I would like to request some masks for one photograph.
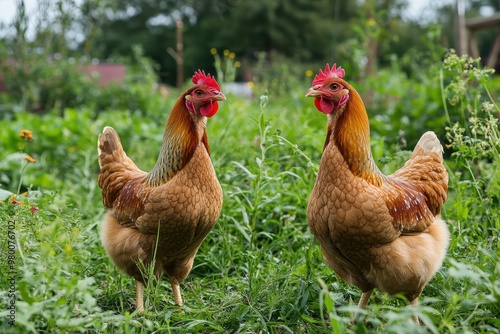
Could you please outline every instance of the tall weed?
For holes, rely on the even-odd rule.
[[[450,173],[450,199],[445,211],[446,217],[451,224],[452,236],[449,253],[449,265],[446,286],[448,305],[440,330],[461,331],[470,326],[484,332],[499,332],[500,297],[498,281],[499,269],[498,260],[500,217],[500,150],[499,109],[487,86],[494,70],[482,67],[480,60],[465,56],[458,56],[452,49],[444,60],[440,76],[442,97],[448,123],[446,129],[449,149],[453,151],[449,165],[452,169]]]
[[[458,56],[452,50],[444,60],[442,74],[443,100],[449,125],[446,129],[449,146],[453,151],[452,156],[457,163],[458,171],[452,174],[452,186],[457,186],[457,194],[464,201],[456,210],[456,215],[459,225],[465,221],[478,227],[477,232],[484,236],[497,235],[500,227],[500,167],[500,131],[498,123],[500,110],[490,93],[486,85],[494,70],[482,67],[479,59],[473,59],[467,56]]]

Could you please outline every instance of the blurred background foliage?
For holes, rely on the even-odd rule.
[[[171,85],[180,86],[198,68],[217,74],[219,81],[228,84],[234,81],[250,82],[249,97],[268,92],[271,96],[286,97],[297,102],[311,81],[314,73],[326,63],[336,62],[346,69],[348,80],[355,83],[367,105],[372,124],[372,134],[404,150],[412,147],[424,131],[431,128],[444,140],[445,107],[441,92],[442,61],[450,48],[455,48],[456,1],[433,2],[422,14],[408,12],[409,0],[330,1],[284,0],[191,0],[187,1],[169,0],[152,1],[146,0],[38,0],[36,10],[28,12],[23,0],[16,0],[17,10],[12,22],[2,24],[2,36],[0,40],[0,71],[8,91],[0,94],[0,118],[13,119],[17,113],[27,111],[38,113],[55,112],[62,115],[69,108],[86,107],[94,111],[93,117],[105,110],[127,110],[145,115],[152,108],[161,107],[164,99],[171,95]],[[117,63],[126,65],[126,75],[123,81],[100,87],[96,76],[90,76],[80,69],[84,66],[98,63]],[[492,0],[462,0],[466,6],[466,18],[488,15],[500,11],[500,2]],[[483,57],[489,53],[499,29],[489,29],[477,34],[478,49]],[[182,71],[176,69],[176,25],[182,21]],[[494,77],[487,83],[490,94],[495,98],[500,88],[500,78]]]
[[[177,80],[176,61],[166,50],[176,48],[176,20],[182,20],[183,52],[182,76],[187,79],[198,67],[216,74],[215,56],[227,51],[237,68],[230,77],[236,81],[252,81],[261,93],[267,91],[274,95],[299,97],[294,89],[306,87],[313,73],[327,62],[339,62],[347,71],[349,80],[355,80],[374,118],[373,132],[383,137],[398,129],[405,128],[405,142],[412,146],[426,127],[436,129],[444,120],[443,107],[439,92],[438,74],[440,63],[448,49],[455,47],[455,2],[435,2],[423,14],[408,13],[409,0],[319,1],[295,0],[219,0],[215,1],[199,0],[182,1],[170,0],[67,0],[61,1],[37,0],[37,10],[28,13],[23,0],[17,0],[17,13],[10,23],[3,23],[0,44],[0,63],[9,94],[0,94],[0,108],[3,118],[12,118],[16,111],[26,110],[41,113],[53,110],[63,113],[66,108],[88,106],[97,112],[115,109],[126,109],[143,112],[161,101],[149,95],[152,90],[162,90],[163,85],[175,85]],[[100,88],[96,85],[97,79],[78,71],[83,65],[99,63],[120,63],[128,66],[125,81]],[[475,17],[500,10],[500,2],[491,0],[466,0],[466,17]],[[482,56],[487,54],[498,31],[492,29],[477,34],[478,46]],[[500,85],[499,80],[493,80],[491,90],[495,93]],[[444,129],[438,129],[440,137],[444,139]],[[163,88],[164,97],[169,89]]]
[[[211,48],[232,50],[242,62],[242,69],[237,76],[237,81],[254,79],[254,67],[259,61],[261,52],[265,52],[266,66],[278,66],[285,62],[300,70],[313,69],[326,62],[341,61],[352,77],[364,77],[366,72],[373,74],[377,68],[391,65],[395,58],[400,62],[407,75],[418,75],[428,57],[442,57],[443,53],[436,52],[436,48],[446,49],[455,46],[455,2],[434,2],[432,12],[408,15],[409,0],[370,0],[360,1],[320,0],[312,2],[305,0],[215,0],[191,0],[187,1],[171,0],[152,1],[148,0],[66,0],[62,1],[38,0],[36,12],[26,13],[23,0],[17,0],[18,12],[12,22],[4,23],[1,56],[4,61],[8,56],[20,61],[33,61],[37,58],[55,57],[58,62],[82,63],[97,60],[129,63],[135,60],[134,45],[140,45],[144,56],[152,60],[160,81],[172,85],[176,83],[176,61],[166,53],[167,48],[175,48],[176,42],[175,21],[179,19],[183,21],[184,55],[184,75],[188,76],[198,68],[214,70],[213,60],[209,52]],[[466,17],[476,17],[487,11],[498,12],[500,4],[495,0],[467,0]],[[478,41],[481,54],[486,56],[498,31],[492,30],[479,34]],[[34,33],[27,37],[30,24],[35,26]],[[42,77],[44,73],[31,73]]]

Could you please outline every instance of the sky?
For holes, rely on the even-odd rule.
[[[0,0],[0,22],[4,23],[8,23],[12,22],[16,12],[16,5],[17,1],[15,0]],[[25,4],[27,8],[27,13],[31,13],[36,7],[37,0],[25,0]]]

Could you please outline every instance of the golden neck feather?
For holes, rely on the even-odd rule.
[[[208,152],[209,150],[205,129],[206,123],[206,117],[196,115],[189,111],[185,105],[185,96],[190,93],[191,89],[182,94],[178,99],[174,105],[167,121],[161,149],[156,163],[154,167],[148,175],[145,181],[151,186],[158,186],[168,181],[189,162],[201,140],[205,145]]]
[[[360,95],[352,86],[348,85],[346,87],[350,92],[350,99],[341,109],[330,114],[328,128],[331,135],[331,139],[338,149],[345,160],[351,172],[355,175],[363,178],[372,184],[376,185],[380,185],[385,178],[376,165],[371,152],[369,121],[365,107]]]

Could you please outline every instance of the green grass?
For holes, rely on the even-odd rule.
[[[146,290],[144,314],[134,314],[135,285],[133,280],[117,270],[105,254],[99,240],[99,224],[104,212],[96,182],[98,169],[96,147],[97,136],[105,125],[112,125],[121,136],[126,152],[142,169],[149,170],[155,163],[169,110],[174,101],[168,98],[162,106],[144,112],[114,111],[94,115],[93,111],[86,108],[67,110],[63,116],[49,113],[41,116],[18,111],[13,120],[0,122],[0,188],[16,193],[22,175],[21,194],[16,199],[20,204],[13,204],[6,200],[0,205],[1,267],[8,268],[7,247],[8,221],[15,221],[16,253],[16,326],[9,326],[7,305],[9,285],[7,273],[1,281],[0,331],[7,333],[54,333],[58,332],[111,333],[345,333],[383,332],[388,333],[500,333],[500,269],[498,221],[484,218],[484,200],[466,184],[479,181],[468,179],[459,160],[452,157],[446,162],[450,168],[450,195],[442,214],[448,222],[452,237],[449,254],[442,268],[423,291],[418,314],[424,325],[418,328],[411,320],[412,311],[402,298],[391,298],[378,292],[373,295],[366,311],[362,311],[356,321],[351,322],[360,294],[359,289],[344,283],[326,266],[307,224],[306,213],[307,199],[314,183],[324,141],[326,118],[314,109],[312,101],[301,96],[308,87],[304,85],[286,97],[274,96],[245,100],[231,96],[221,104],[218,114],[209,120],[207,128],[214,166],[224,191],[224,205],[220,219],[199,250],[192,272],[181,286],[185,307],[174,306],[168,280],[153,281]],[[373,150],[381,168],[388,173],[401,165],[409,155],[378,136],[372,136]],[[33,130],[33,140],[27,143],[18,136],[21,129]],[[21,149],[37,160],[29,165],[19,153]],[[399,133],[396,127],[389,142],[393,142]],[[492,162],[480,160],[477,168]],[[490,212],[499,213],[492,202]],[[39,208],[33,215],[32,206]]]

